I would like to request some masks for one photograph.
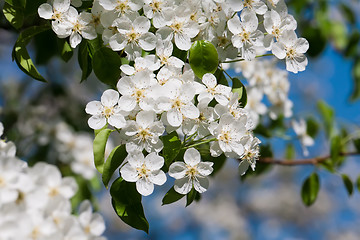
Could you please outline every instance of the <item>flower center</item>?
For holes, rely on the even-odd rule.
[[[146,140],[150,135],[151,137],[151,135],[148,130],[148,128],[146,129],[140,129],[138,133],[138,137],[143,141]]]
[[[183,24],[179,22],[177,22],[173,23],[170,27],[174,30],[173,31],[178,33],[181,32],[182,32],[182,26]]]
[[[296,50],[293,48],[287,48],[286,51],[286,57],[291,58],[291,59],[295,57],[296,53]]]
[[[150,7],[152,8],[153,12],[160,11],[161,11],[161,2],[156,1],[152,1],[154,2],[150,3]]]
[[[147,168],[145,164],[142,164],[142,166],[137,168],[136,169],[138,173],[138,176],[141,177],[148,177],[149,170]]]
[[[176,98],[177,99],[173,100],[173,103],[172,108],[176,108],[179,109],[183,104],[180,99]]]
[[[125,13],[129,8],[128,4],[128,0],[124,1],[120,1],[118,0],[117,3],[117,7],[116,5],[115,10],[118,12]]]
[[[242,42],[248,41],[246,42],[248,42],[250,38],[250,33],[246,31],[243,31],[240,35],[242,38]]]
[[[128,38],[128,43],[135,42],[137,42],[137,38],[138,39],[140,35],[138,33],[137,34],[133,28],[131,31],[131,32],[126,34]]]
[[[104,107],[104,109],[102,113],[106,118],[108,118],[112,115],[114,114],[114,110],[113,107]]]
[[[76,22],[73,27],[73,31],[76,32],[81,33],[81,29],[83,28],[83,25],[78,22],[80,21],[76,21]]]
[[[60,21],[62,17],[62,13],[57,11],[58,10],[54,10],[54,12],[52,16],[52,19],[55,20]]]
[[[59,193],[57,188],[51,188],[49,194],[49,196],[54,197],[58,195]]]
[[[273,27],[273,29],[272,33],[275,37],[278,41],[278,39],[280,34],[280,29],[277,27]]]
[[[224,142],[228,144],[230,142],[231,138],[230,132],[228,131],[222,131],[221,136],[220,135],[219,140]]]
[[[186,175],[191,176],[189,177],[194,178],[197,174],[198,176],[197,166],[192,166],[194,167],[188,166],[187,165],[188,170],[186,171]]]
[[[253,0],[244,0],[244,7],[252,8]]]
[[[17,203],[15,204],[19,204],[23,202],[25,198],[25,196],[23,192],[19,191],[18,193],[18,197],[15,202]]]

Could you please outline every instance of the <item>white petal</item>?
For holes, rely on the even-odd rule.
[[[182,194],[186,194],[190,192],[192,188],[192,182],[190,178],[186,177],[185,178],[177,179],[175,181],[174,186],[174,190],[179,193]]]
[[[44,3],[40,5],[38,9],[38,13],[41,18],[47,19],[51,19],[53,14],[53,10],[51,5],[47,3]]]
[[[174,127],[177,127],[181,125],[183,118],[182,114],[177,110],[175,109],[171,109],[171,110],[167,112],[167,120],[170,125]]]
[[[137,103],[134,97],[128,96],[121,96],[118,103],[120,109],[124,111],[130,112],[131,111],[136,107]]]
[[[119,99],[119,93],[116,91],[112,89],[105,90],[101,97],[101,102],[103,106],[112,107],[117,104],[117,103]]]
[[[164,158],[153,152],[149,154],[145,157],[145,164],[148,169],[152,171],[159,170],[164,164]]]
[[[100,129],[106,125],[106,118],[104,116],[100,115],[95,115],[91,117],[90,117],[88,121],[88,123],[89,127],[96,130],[96,129]]]
[[[286,55],[285,45],[279,42],[277,42],[272,45],[272,53],[279,59],[283,59],[287,56]]]
[[[191,45],[191,38],[186,35],[182,33],[176,33],[175,36],[175,43],[177,47],[181,50],[185,50],[186,51],[190,49]]]
[[[136,117],[136,122],[141,128],[145,129],[149,127],[154,121],[156,116],[154,111],[142,111],[138,113]]]
[[[85,109],[86,113],[93,115],[100,115],[102,113],[102,109],[103,109],[102,105],[100,101],[92,101],[87,104]]]
[[[209,185],[209,181],[207,177],[205,177],[197,176],[194,182],[194,186],[195,190],[199,192],[199,193],[203,193],[204,192],[208,189]]]
[[[55,9],[60,12],[65,12],[69,9],[70,5],[70,0],[54,0],[53,5],[54,9]]]
[[[105,225],[103,217],[98,213],[94,213],[92,214],[92,218],[89,228],[90,226],[90,232],[95,236],[99,236],[104,233],[105,229]]]
[[[214,75],[210,73],[205,73],[207,74],[204,74],[202,78],[202,82],[209,88],[213,88],[217,85],[217,81],[215,76]]]
[[[194,166],[201,162],[201,156],[199,152],[199,151],[194,148],[190,148],[186,150],[184,154],[184,161],[187,165]]]
[[[121,177],[126,181],[129,182],[136,182],[138,179],[138,173],[136,169],[129,164],[125,164],[120,170]]]
[[[204,176],[208,176],[209,175],[213,172],[213,168],[212,167],[214,163],[212,162],[200,162],[197,167],[198,172],[202,175]]]
[[[150,27],[150,21],[144,16],[139,16],[141,17],[137,17],[133,23],[134,29],[137,33],[141,33],[142,34],[147,33]]]
[[[80,36],[77,32],[73,32],[70,36],[70,44],[72,48],[76,48],[79,43],[80,45],[80,43],[82,39],[81,34]]]
[[[125,127],[126,123],[126,121],[123,115],[119,114],[115,114],[111,115],[108,119],[108,123],[112,126],[113,126],[117,128],[121,128]]]
[[[156,171],[155,171],[151,173],[148,177],[149,180],[153,183],[157,185],[163,185],[166,181],[167,180],[166,176],[164,172],[160,170]]]
[[[157,39],[155,35],[152,33],[148,32],[144,34],[139,38],[139,46],[146,51],[150,51],[154,49],[156,47],[156,43]]]
[[[177,179],[184,178],[186,174],[187,168],[185,164],[186,163],[180,162],[175,162],[171,164],[169,168],[169,175],[174,178]]]
[[[239,172],[239,173],[241,176],[245,174],[248,169],[250,165],[248,161],[246,160],[242,160],[240,163],[238,168]]]
[[[183,105],[181,109],[181,113],[186,117],[191,119],[195,119],[195,118],[199,117],[200,113],[198,108],[196,108],[194,104],[190,103],[189,104]]]
[[[154,184],[153,183],[148,181],[144,178],[140,178],[136,183],[136,188],[139,193],[144,196],[148,196],[149,195],[153,192],[154,188]]]

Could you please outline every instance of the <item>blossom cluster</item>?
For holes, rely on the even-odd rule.
[[[220,84],[215,75],[210,72],[196,77],[187,60],[180,57],[176,52],[189,50],[196,40],[206,40],[216,48],[221,66],[228,61],[251,61],[269,51],[279,59],[286,59],[286,70],[296,73],[305,69],[307,60],[304,54],[308,48],[308,42],[303,38],[298,38],[295,32],[297,25],[295,20],[288,12],[284,0],[195,0],[94,0],[91,8],[79,14],[69,0],[53,0],[52,4],[42,4],[38,10],[40,17],[52,20],[52,29],[61,38],[70,36],[70,45],[75,48],[83,38],[91,40],[100,35],[105,46],[126,56],[130,63],[121,65],[122,74],[115,89],[109,89],[103,92],[101,100],[88,103],[85,110],[91,116],[88,121],[90,128],[98,130],[106,126],[114,127],[120,134],[121,144],[125,144],[128,155],[120,171],[122,177],[125,181],[136,182],[138,192],[145,196],[153,193],[154,185],[163,185],[166,181],[166,174],[161,170],[164,164],[163,152],[164,144],[161,137],[176,131],[182,142],[184,152],[184,162],[175,161],[169,167],[169,176],[176,178],[174,190],[184,195],[194,187],[198,192],[205,192],[208,186],[207,176],[213,171],[211,163],[201,162],[201,155],[197,146],[209,143],[209,150],[212,157],[217,157],[223,154],[229,158],[240,159],[239,171],[241,175],[245,173],[250,165],[253,170],[259,155],[259,147],[260,140],[253,135],[252,131],[258,123],[259,116],[268,110],[261,102],[263,93],[267,94],[274,107],[268,111],[272,119],[276,119],[282,111],[286,117],[290,115],[292,103],[287,98],[288,89],[287,72],[280,70],[271,76],[266,71],[257,71],[264,66],[256,66],[253,72],[243,70],[244,75],[250,78],[249,101],[250,106],[244,109],[239,101],[239,94],[226,84]],[[271,79],[262,90],[258,91],[259,82],[258,78],[264,81]],[[259,72],[265,72],[264,76],[256,76]]]
[[[79,239],[100,240],[105,238],[101,236],[105,229],[104,221],[100,214],[93,212],[91,204],[87,200],[81,203],[78,215],[73,215],[70,198],[74,196],[78,187],[75,180],[71,177],[62,177],[58,168],[52,165],[42,162],[37,163],[33,167],[29,167],[26,162],[19,159],[15,156],[16,152],[15,144],[0,139],[0,213],[1,217],[0,222],[0,239]],[[0,138],[3,133],[3,126],[0,122]]]
[[[151,51],[155,49],[157,55],[163,62],[171,65],[181,63],[171,58],[173,42],[179,50],[189,50],[193,41],[199,39],[210,41],[217,49],[220,60],[239,58],[252,61],[257,55],[270,50],[279,59],[286,59],[286,69],[294,73],[305,70],[308,61],[304,54],[308,49],[309,45],[306,39],[297,37],[295,32],[297,24],[293,16],[288,13],[284,0],[251,0],[187,0],[183,1],[167,0],[95,0],[90,12],[84,11],[79,14],[76,8],[72,6],[70,0],[53,0],[52,4],[44,3],[38,9],[39,17],[52,20],[52,29],[61,39],[70,36],[70,44],[74,48],[81,42],[82,38],[91,40],[96,38],[97,34],[101,34],[104,44],[115,51],[125,51],[129,60],[134,60],[142,55],[142,51]]]

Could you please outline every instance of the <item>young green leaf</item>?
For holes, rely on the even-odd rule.
[[[42,26],[35,26],[28,28],[21,32],[14,46],[12,53],[12,57],[15,61],[20,69],[25,73],[35,79],[41,81],[46,82],[46,81],[40,74],[34,65],[33,62],[30,57],[26,48],[26,46],[33,37],[38,34],[45,31],[50,29],[50,25],[44,25]]]
[[[238,78],[232,78],[233,86],[232,85],[232,90],[233,92],[237,92],[238,94],[239,99],[240,107],[244,108],[246,106],[247,102],[247,94],[245,86],[242,83]]]
[[[120,77],[121,73],[120,67],[121,65],[121,61],[120,56],[109,48],[105,47],[102,47],[96,51],[93,56],[92,61],[92,66],[95,74],[100,81],[112,87],[115,87]]]
[[[137,192],[135,183],[126,182],[121,177],[115,180],[110,189],[110,193],[112,197],[112,203],[113,207],[117,214],[125,223],[134,228],[145,231],[147,234],[149,229],[149,224],[145,216],[143,208],[141,201],[141,195]]]
[[[79,46],[78,55],[78,62],[80,67],[82,71],[81,82],[82,82],[88,78],[92,71],[92,60],[89,53],[87,41],[82,41]]]
[[[350,197],[352,194],[354,189],[353,189],[354,187],[352,182],[350,178],[345,174],[341,174],[342,179],[345,187]]]
[[[360,138],[356,139],[354,139],[353,142],[355,148],[358,153],[360,153]]]
[[[356,185],[359,192],[360,192],[360,177],[359,175],[356,181]]]
[[[127,155],[126,149],[124,144],[122,145],[120,145],[113,149],[109,156],[105,162],[103,169],[102,178],[102,180],[106,188],[108,188],[108,184],[113,174],[116,170],[122,163]]]
[[[331,139],[330,144],[331,148],[330,150],[330,154],[332,162],[336,165],[340,164],[339,163],[341,148],[342,148],[341,143],[341,137],[339,136],[335,136]]]
[[[196,196],[198,192],[196,191],[194,187],[193,187],[189,193],[187,194],[186,199],[186,207],[188,206],[194,201]]]
[[[315,201],[317,197],[320,187],[320,181],[317,173],[313,172],[304,182],[302,186],[301,192],[301,196],[304,204],[307,206],[308,206],[312,205]]]
[[[161,137],[164,147],[162,151],[166,166],[169,167],[170,165],[179,153],[181,149],[182,145],[181,141],[175,131],[173,131],[173,132],[167,135]]]
[[[103,173],[104,161],[105,150],[107,141],[110,134],[113,130],[109,129],[103,129],[97,134],[94,140],[93,145],[94,158],[95,166],[97,169],[101,174]]]
[[[189,51],[189,62],[192,69],[197,77],[201,79],[204,74],[207,73],[213,73],[217,70],[218,64],[218,55],[217,51],[215,47],[211,42],[203,40],[199,41],[195,41],[192,45]]]
[[[313,138],[315,138],[318,133],[319,129],[319,125],[317,121],[314,118],[310,117],[306,119],[306,123],[307,127],[306,131],[309,136]]]
[[[62,40],[60,43],[60,47],[61,51],[60,55],[62,59],[66,62],[68,62],[71,58],[73,55],[73,49],[71,48],[69,44],[66,40]]]
[[[319,101],[317,105],[318,107],[318,109],[323,119],[324,124],[325,128],[325,131],[328,137],[330,137],[333,135],[334,131],[334,110],[327,104],[323,101]]]
[[[354,89],[349,100],[354,101],[360,98],[360,57],[356,57],[354,65],[352,69],[352,74],[354,86],[353,89]]]
[[[162,205],[165,205],[173,203],[179,200],[185,196],[185,195],[179,193],[174,190],[174,187],[172,187],[165,195],[163,199],[162,200]]]
[[[4,6],[3,7],[3,13],[8,22],[16,29],[18,29],[21,27],[22,27],[24,20],[24,14],[22,9],[18,7],[14,6],[11,5],[5,2]]]
[[[291,160],[295,158],[295,149],[294,145],[289,143],[290,144],[287,144],[285,151],[284,157],[286,158],[284,159]]]

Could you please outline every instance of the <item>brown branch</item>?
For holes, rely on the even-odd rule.
[[[258,162],[269,164],[274,164],[286,166],[306,165],[316,165],[327,160],[328,159],[332,157],[329,155],[326,156],[322,156],[313,158],[303,159],[292,160],[276,159],[271,158],[267,157],[263,158],[259,158]],[[360,153],[358,152],[348,152],[346,153],[340,153],[339,156],[351,156],[360,155]]]

